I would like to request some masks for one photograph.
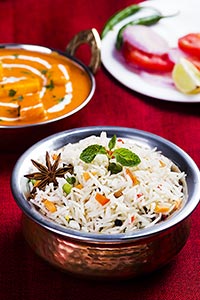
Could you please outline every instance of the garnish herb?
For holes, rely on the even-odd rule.
[[[103,146],[96,144],[89,146],[83,150],[80,156],[80,159],[87,163],[91,163],[93,161],[97,154],[107,154],[107,153],[106,149]]]
[[[50,83],[45,86],[47,89],[52,90],[54,88],[54,84],[53,80],[50,80]]]
[[[117,162],[124,166],[134,166],[140,163],[141,161],[139,157],[134,153],[128,149],[124,148],[120,148],[115,150],[114,150],[113,154],[115,157]]]
[[[111,151],[115,146],[116,144],[116,138],[117,140],[116,135],[114,135],[110,140],[108,146]]]
[[[31,75],[31,72],[29,71],[22,71],[19,73]]]
[[[116,136],[114,135],[109,142],[108,146],[111,151],[112,148],[112,158],[115,158],[117,163],[113,162],[109,162],[108,170],[110,170],[111,174],[115,174],[119,173],[122,169],[122,166],[129,166],[129,167],[138,165],[141,161],[137,154],[134,153],[130,150],[126,148],[121,148],[113,150],[116,144]],[[111,157],[105,147],[102,146],[97,144],[93,144],[95,145],[91,145],[84,149],[80,155],[80,159],[84,161],[86,163],[90,163],[93,161],[97,154],[105,154],[110,159]]]
[[[10,97],[14,97],[16,93],[17,92],[13,89],[10,89],[8,93],[9,98]]]
[[[11,99],[11,101],[17,101],[15,100],[22,101],[24,99],[23,95],[21,95],[16,98]]]
[[[122,171],[122,166],[119,164],[112,162],[110,163],[109,164],[108,169],[111,173],[112,174],[117,174]]]
[[[21,94],[17,99],[17,100],[22,101],[24,98]]]
[[[44,69],[40,71],[42,73],[40,74],[46,75],[48,71],[49,70]]]
[[[12,55],[16,58],[18,58],[19,54],[14,54]]]

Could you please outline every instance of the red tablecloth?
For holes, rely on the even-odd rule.
[[[94,281],[72,277],[55,269],[38,257],[29,247],[24,240],[21,230],[21,212],[13,200],[10,189],[10,176],[14,165],[21,152],[16,150],[16,144],[12,153],[2,152],[0,159],[0,192],[1,198],[0,203],[0,298],[6,300],[20,299],[33,300],[56,299],[119,300],[148,299],[155,300],[200,300],[200,207],[198,207],[192,215],[192,225],[190,237],[184,248],[172,262],[164,268],[146,277],[119,282],[110,282]],[[156,100],[139,94],[124,87],[108,74],[106,70],[102,67],[96,75],[96,89],[94,97],[86,107],[74,115],[66,119],[62,125],[53,124],[54,132],[70,128],[97,125],[115,125],[140,129],[157,134],[175,143],[187,152],[196,162],[200,166],[200,104],[179,103]],[[66,45],[73,36],[81,30],[94,27],[100,32],[108,17],[117,10],[134,2],[130,0],[119,1],[113,0],[92,1],[88,0],[55,0],[0,0],[0,43],[20,43],[37,44],[64,50]],[[1,146],[3,142],[1,138]]]

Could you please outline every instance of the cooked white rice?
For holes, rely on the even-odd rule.
[[[64,178],[57,178],[59,185],[56,190],[52,183],[46,186],[45,191],[37,189],[34,199],[29,200],[39,209],[39,211],[50,219],[64,226],[86,232],[114,234],[119,233],[130,232],[136,229],[146,228],[155,224],[165,219],[182,206],[185,196],[182,182],[184,181],[185,174],[177,169],[171,160],[164,156],[156,149],[152,149],[141,144],[137,144],[130,140],[126,139],[117,139],[116,148],[126,148],[137,154],[141,161],[137,166],[131,167],[125,167],[117,174],[111,174],[108,170],[108,156],[99,153],[91,163],[85,163],[80,158],[80,153],[88,146],[94,144],[100,144],[108,149],[108,145],[109,139],[104,131],[100,136],[91,136],[74,144],[69,144],[58,150],[50,153],[51,159],[54,153],[58,154],[61,153],[61,158],[59,167],[63,167],[63,164],[72,164],[74,168],[74,176],[67,172]],[[62,187],[66,182],[66,177],[75,176],[76,181],[68,195],[64,192]],[[98,192],[109,200],[104,206],[98,202],[95,197]],[[45,204],[46,199],[54,204],[55,211],[51,212]],[[128,173],[126,169],[129,169],[136,180],[135,184]],[[45,165],[45,154],[44,157],[39,157],[38,160]],[[35,166],[29,172],[36,172]],[[84,178],[85,171],[89,178]],[[31,181],[29,189],[33,188]],[[115,161],[115,157],[111,160]]]

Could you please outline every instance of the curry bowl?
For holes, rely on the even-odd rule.
[[[159,136],[140,130],[122,127],[102,126],[97,127],[86,127],[68,130],[50,136],[38,142],[23,153],[16,163],[11,178],[11,188],[15,201],[22,211],[22,227],[24,236],[28,243],[35,252],[46,261],[58,269],[80,276],[95,278],[102,278],[106,279],[115,278],[127,278],[139,276],[155,271],[170,262],[181,250],[184,246],[189,236],[190,230],[191,215],[199,203],[200,193],[200,177],[198,167],[189,155],[177,146],[169,141]],[[186,174],[182,187],[184,195],[184,201],[180,208],[168,217],[153,225],[145,228],[131,230],[133,231],[116,233],[88,232],[74,228],[69,228],[53,221],[39,212],[38,208],[28,200],[30,193],[30,188],[25,174],[29,173],[32,166],[31,160],[38,161],[38,154],[44,157],[46,152],[55,151],[70,143],[73,144],[91,136],[100,136],[102,132],[106,132],[108,139],[117,136],[120,140],[127,139],[145,149],[156,149],[162,153],[165,157],[169,158],[178,169]]]
[[[1,139],[4,140],[3,148],[8,140],[13,147],[14,145],[13,140],[17,141],[18,146],[27,147],[28,142],[31,144],[45,136],[45,132],[52,133],[51,129],[54,122],[60,122],[83,108],[92,99],[95,89],[95,80],[94,75],[100,65],[100,39],[96,30],[92,29],[79,32],[68,44],[65,52],[41,46],[20,44],[4,44],[0,45],[0,131]],[[88,67],[74,56],[78,46],[87,42],[91,48],[91,59]]]

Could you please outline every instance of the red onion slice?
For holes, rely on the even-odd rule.
[[[177,63],[179,61],[181,57],[185,57],[185,58],[189,57],[188,55],[183,52],[183,51],[178,48],[171,48],[168,53],[170,60],[174,62],[175,63]]]
[[[130,25],[125,28],[125,29],[123,33],[123,40],[126,41],[134,47],[144,52],[154,54],[161,55],[168,52],[169,50],[169,46],[166,40],[159,35],[149,27],[142,25]]]

